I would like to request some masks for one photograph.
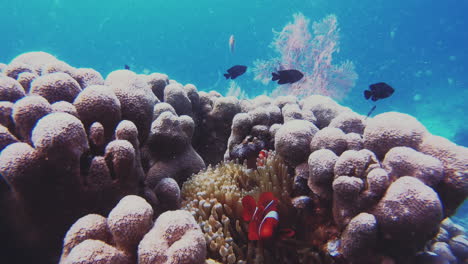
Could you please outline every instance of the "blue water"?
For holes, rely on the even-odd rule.
[[[399,0],[395,1],[375,0],[346,1],[324,0],[254,1],[250,0],[224,1],[192,1],[186,0],[170,1],[116,0],[112,1],[32,0],[7,1],[0,0],[0,31],[2,35],[0,42],[0,61],[6,63],[19,54],[27,51],[40,50],[49,52],[75,67],[91,67],[101,72],[104,77],[111,71],[122,67],[127,63],[135,72],[154,71],[167,73],[171,78],[183,83],[193,83],[201,90],[216,90],[224,94],[229,86],[221,74],[235,63],[250,66],[255,59],[266,59],[274,53],[268,46],[273,38],[272,29],[278,31],[291,20],[294,13],[301,12],[312,21],[317,21],[329,14],[336,14],[340,29],[340,52],[333,55],[334,63],[348,59],[354,62],[359,78],[355,87],[342,103],[365,115],[373,104],[362,99],[362,91],[371,83],[384,81],[395,87],[396,92],[391,98],[378,102],[375,114],[392,110],[408,113],[415,116],[426,125],[431,132],[455,140],[460,144],[468,146],[468,125],[464,124],[468,111],[463,105],[468,97],[468,53],[466,49],[468,42],[468,21],[465,17],[468,9],[468,0],[437,1],[431,0]],[[264,89],[273,89],[273,85],[266,87],[253,80],[253,74],[238,79],[238,84],[252,96],[262,93]],[[236,39],[236,50],[233,55],[229,53],[228,40],[232,33]]]

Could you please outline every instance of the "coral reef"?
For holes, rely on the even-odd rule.
[[[424,248],[424,244],[436,234],[443,217],[450,216],[466,197],[467,161],[468,150],[439,137],[432,135],[413,117],[397,112],[384,113],[368,120],[326,97],[315,95],[299,101],[281,98],[275,102],[261,98],[262,107],[274,105],[280,108],[284,123],[266,124],[268,137],[273,139],[275,152],[291,167],[295,169],[291,201],[296,209],[304,207],[314,220],[309,220],[309,229],[303,232],[311,239],[311,244],[326,252],[338,262],[375,263],[384,259],[398,263],[414,263],[418,252]],[[226,159],[237,158],[235,149],[254,152],[259,148],[247,148],[256,142],[250,138],[260,139],[259,135],[254,133],[251,114],[240,113],[234,119],[229,145],[230,155],[225,155]],[[311,125],[315,128],[310,135],[306,131]],[[454,245],[464,245],[457,240]]]
[[[391,148],[399,146],[404,146],[419,150],[419,147],[423,140],[424,136],[428,133],[425,127],[413,117],[405,114],[394,112],[388,112],[376,116],[368,121],[364,130],[363,136],[364,142],[364,147],[372,151],[381,159],[382,159]]]
[[[467,262],[468,244],[465,231],[449,219],[468,196],[468,149],[429,133],[419,121],[409,115],[395,112],[383,113],[367,119],[323,95],[313,95],[305,98],[260,96],[249,100],[222,96],[218,93],[198,91],[193,84],[181,84],[161,73],[137,74],[129,70],[115,70],[104,79],[99,72],[89,68],[77,69],[45,52],[29,52],[18,56],[7,64],[0,64],[0,233],[0,256],[9,263],[353,263],[419,263],[423,257],[455,264]],[[269,238],[249,241],[249,222],[243,216],[242,199],[249,194],[261,206],[259,199],[264,192],[272,192],[269,221],[277,221]]]
[[[65,237],[60,263],[68,264],[87,263],[119,263],[126,264],[141,263],[168,264],[172,263],[201,264],[205,263],[206,255],[205,240],[199,226],[191,214],[186,211],[179,210],[162,213],[153,224],[153,211],[151,205],[139,196],[131,195],[123,197],[118,204],[112,209],[107,218],[96,214],[89,214],[77,220],[68,231]]]
[[[19,99],[25,96],[25,92],[23,88],[20,83],[19,84],[16,80],[6,76],[0,76],[0,100],[3,101],[7,101],[14,102]]]
[[[405,248],[409,248],[413,247],[418,248],[437,233],[437,228],[442,219],[442,205],[435,191],[414,177],[406,176],[398,179],[392,183],[385,194],[372,212],[375,216],[378,222],[379,227],[382,233],[383,239],[388,240],[393,244],[398,244],[405,243]]]
[[[182,116],[178,117],[168,111],[160,114],[153,122],[147,144],[148,153],[150,157],[149,163],[151,167],[147,173],[146,182],[149,188],[155,188],[161,179],[168,177],[175,179],[181,185],[191,174],[196,173],[205,168],[205,164],[202,159],[192,147],[191,142],[195,124],[191,118],[187,116]]]
[[[30,262],[33,258],[36,263],[54,263],[58,258],[61,240],[69,226],[79,217],[88,213],[107,214],[122,197],[128,194],[139,194],[145,197],[156,210],[156,215],[170,209],[176,209],[179,205],[176,189],[152,186],[146,176],[154,161],[150,159],[151,147],[148,140],[155,107],[159,101],[152,90],[156,84],[156,76],[142,76],[129,71],[114,71],[104,80],[100,74],[92,69],[76,69],[45,52],[30,52],[18,56],[5,66],[5,75],[0,76],[0,150],[0,172],[3,186],[1,208],[2,215],[6,216],[2,221],[1,232],[12,236],[11,240],[26,250],[26,254],[5,251],[6,259],[16,257],[17,262]],[[168,160],[165,172],[175,171],[164,176],[184,179],[206,166],[190,145],[194,125],[191,118],[175,117],[181,120],[174,128],[186,134],[186,148],[192,149],[164,159]],[[186,88],[192,99],[196,89],[193,85]],[[155,190],[159,191],[161,200],[166,204],[161,206]],[[166,144],[167,149],[173,147]]]
[[[223,155],[226,150],[226,142],[227,142],[231,132],[232,121],[235,115],[241,112],[239,100],[233,97],[220,97],[220,94],[209,92],[211,93],[200,92],[199,100],[200,104],[200,110],[198,119],[199,127],[195,130],[193,144],[196,151],[200,154],[207,165],[215,165],[223,160]]]
[[[199,226],[191,214],[186,211],[179,210],[177,211],[169,211],[162,214],[158,217],[153,227],[142,239],[138,247],[138,263],[145,264],[201,264],[205,263],[207,249],[206,248],[204,237]]]
[[[295,167],[305,161],[310,153],[310,147],[311,141],[314,136],[318,130],[315,125],[310,122],[303,120],[294,120],[286,123],[282,126],[278,130],[275,134],[275,150],[284,158],[286,163],[291,165]]]
[[[468,259],[468,239],[466,235],[466,232],[463,227],[459,225],[454,223],[450,218],[445,218],[441,223],[436,236],[426,243],[424,248],[424,252],[432,253],[438,256],[440,260],[445,261],[450,264],[455,263],[465,263]]]
[[[422,142],[419,150],[423,153],[432,156],[438,159],[442,162],[444,169],[444,176],[437,188],[438,193],[444,203],[444,211],[447,216],[452,215],[455,211],[466,199],[468,195],[468,183],[467,179],[468,171],[468,148],[457,145],[444,138],[433,135],[427,135]]]
[[[82,90],[80,86],[76,80],[66,73],[62,72],[55,72],[50,74],[42,75],[37,78],[31,83],[31,87],[29,93],[32,95],[36,95],[41,96],[48,100],[50,104],[58,101],[62,101],[73,102],[75,98]]]
[[[367,257],[374,249],[375,243],[377,240],[377,221],[374,215],[366,213],[361,213],[353,218],[349,223],[343,232],[342,237],[342,253],[345,258],[351,261],[355,261]]]
[[[437,186],[443,177],[444,168],[440,160],[431,156],[423,154],[409,147],[394,147],[385,156],[385,158],[382,163],[383,167],[389,172],[390,177],[395,178],[403,176],[412,176],[419,179],[427,185],[433,187]]]

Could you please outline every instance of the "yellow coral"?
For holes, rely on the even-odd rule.
[[[271,192],[278,197],[283,208],[290,208],[291,203],[289,195],[292,187],[292,181],[282,160],[271,151],[259,164],[264,164],[255,170],[249,169],[244,165],[236,163],[232,161],[219,164],[214,168],[210,167],[205,171],[195,175],[185,182],[182,188],[183,208],[191,212],[200,225],[205,235],[209,256],[222,262],[231,264],[235,263],[239,264],[246,263],[248,253],[247,224],[242,219],[242,206],[241,199],[246,195],[251,195],[257,199],[262,192]]]

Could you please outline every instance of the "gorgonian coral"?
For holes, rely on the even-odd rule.
[[[339,32],[337,18],[335,15],[329,15],[320,21],[312,23],[313,35],[309,32],[309,19],[300,13],[294,14],[294,23],[289,23],[279,32],[275,32],[275,37],[270,46],[279,56],[266,60],[256,60],[254,69],[255,79],[267,83],[271,78],[271,73],[280,70],[295,69],[304,73],[304,78],[298,82],[290,85],[285,85],[277,87],[273,94],[279,95],[288,94],[292,94],[303,97],[313,94],[318,94],[330,96],[336,99],[341,99],[347,94],[354,85],[358,76],[354,69],[354,64],[350,61],[345,61],[338,65],[332,63],[332,54],[339,51]]]

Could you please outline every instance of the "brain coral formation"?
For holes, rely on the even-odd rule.
[[[177,211],[169,211],[162,214],[158,217],[153,227],[142,239],[138,247],[138,263],[145,264],[203,264],[206,259],[206,250],[205,239],[198,224],[190,213],[186,211],[179,210]]]
[[[444,168],[444,176],[440,184],[437,188],[438,193],[444,203],[444,210],[447,216],[453,214],[458,206],[462,204],[468,196],[468,148],[457,145],[442,137],[431,135],[427,135],[424,139],[420,148],[421,152],[439,159],[442,163]]]
[[[60,263],[125,263],[127,264],[136,263],[138,244],[153,225],[153,211],[151,207],[143,198],[133,195],[123,197],[118,204],[112,210],[107,218],[101,216],[96,214],[90,214],[83,217],[74,223],[68,231],[64,239],[62,254]]]
[[[394,147],[403,146],[410,147],[417,150],[427,132],[426,128],[418,121],[414,117],[404,114],[396,112],[387,112],[376,116],[368,121],[363,133],[364,143],[364,147],[375,153],[379,158],[383,158],[390,149]]]
[[[442,220],[442,205],[435,191],[421,182],[421,181],[413,177],[406,176],[400,178],[390,185],[388,190],[373,212],[385,239],[397,242],[404,242],[416,247],[434,236],[437,232],[438,225]]]

